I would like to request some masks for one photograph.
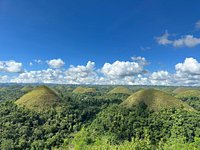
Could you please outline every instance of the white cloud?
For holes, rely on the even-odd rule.
[[[179,39],[174,40],[173,42],[173,46],[176,47],[194,47],[200,44],[200,38],[196,38],[192,35],[187,35]]]
[[[64,75],[62,71],[61,70],[47,69],[47,70],[31,71],[28,72],[28,71],[25,72],[20,74],[19,76],[12,79],[11,78],[11,82],[18,83],[63,83],[64,81]]]
[[[156,40],[159,45],[167,45],[172,43],[171,39],[170,41],[169,38],[169,34],[166,30],[165,33],[159,37],[156,37]]]
[[[175,64],[175,73],[171,73],[165,70],[156,71],[151,73],[145,73],[145,66],[149,64],[144,57],[132,57],[132,61],[116,61],[111,64],[106,62],[101,69],[95,68],[95,62],[88,61],[86,65],[81,65],[75,66],[71,65],[68,69],[60,68],[49,68],[45,70],[29,71],[25,71],[16,76],[15,75],[11,76],[3,75],[5,76],[0,76],[0,82],[3,83],[9,82],[20,83],[46,83],[69,84],[103,84],[107,85],[111,84],[114,85],[118,84],[125,85],[188,85],[192,86],[196,85],[200,86],[200,62],[193,58],[186,58],[183,62]],[[5,72],[12,72],[17,69],[15,69],[7,67],[6,71],[4,65],[0,64],[0,69]]]
[[[200,64],[196,59],[192,58],[186,58],[183,63],[179,63],[175,65],[175,68],[176,72],[177,73],[173,74],[173,84],[178,85],[184,85],[188,86],[186,85],[194,86],[198,85],[199,87],[200,83]]]
[[[33,71],[27,71],[12,79],[11,82],[18,83],[49,83],[68,84],[96,84],[98,80],[98,76],[95,71],[95,63],[90,61],[89,60],[86,66],[81,65],[74,67],[76,66],[70,66],[70,68],[66,70],[64,69],[53,69],[49,68],[45,70]]]
[[[176,64],[175,66],[175,70],[176,72],[172,74],[167,71],[163,71],[153,72],[148,78],[148,82],[152,85],[174,85],[181,86],[179,85],[190,86],[195,86],[200,85],[200,64],[196,59],[192,58],[186,58],[184,61],[184,62]]]
[[[70,67],[65,73],[66,73],[66,81],[70,84],[96,84],[97,81],[98,83],[98,78],[99,78],[96,72],[95,67],[95,63],[90,61],[88,61],[86,66],[80,65],[76,66],[76,67],[72,65]]]
[[[172,84],[172,76],[168,71],[164,71],[163,70],[155,72],[154,72],[149,76],[148,81],[149,79],[149,84],[156,85],[168,85]]]
[[[192,58],[186,58],[184,62],[182,63],[178,63],[175,67],[176,71],[179,72],[189,74],[196,75],[200,75],[200,64],[196,59]]]
[[[60,68],[65,65],[65,63],[62,59],[58,58],[60,59],[56,59],[48,60],[46,61],[49,66],[49,67],[54,68]]]
[[[164,80],[169,79],[169,77],[170,77],[168,72],[166,71],[160,70],[162,71],[153,72],[150,77],[152,80],[159,80],[163,81]]]
[[[187,35],[183,36],[180,38],[172,40],[169,39],[170,34],[167,32],[166,32],[161,36],[156,38],[157,43],[160,45],[171,45],[175,47],[194,47],[200,44],[200,38],[197,38],[192,35]]]
[[[196,22],[195,27],[196,29],[200,29],[200,20]]]
[[[22,63],[14,61],[15,60],[11,60],[9,61],[0,61],[0,71],[4,72],[13,73],[19,73],[23,71],[22,64]]]
[[[144,67],[145,66],[148,64],[145,58],[141,57],[132,57],[132,60],[134,61],[115,61],[115,62],[111,64],[109,63],[105,63],[103,67],[102,66],[101,71],[106,77],[113,78],[118,78],[116,79],[123,78],[128,76],[132,76],[143,73],[145,72]]]

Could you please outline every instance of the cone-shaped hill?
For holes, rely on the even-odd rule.
[[[174,94],[178,94],[182,92],[184,92],[190,90],[191,90],[191,89],[184,87],[180,87],[176,88],[173,92]]]
[[[187,104],[166,93],[165,92],[153,89],[144,89],[135,93],[128,97],[125,101],[120,104],[125,107],[130,108],[135,105],[142,103],[146,104],[149,109],[154,111],[158,111],[164,108],[182,107],[186,110],[193,111],[194,109]]]
[[[53,108],[60,105],[61,104],[61,100],[54,91],[49,88],[45,86],[41,86],[37,87],[31,91],[24,95],[14,103],[18,104],[17,105],[26,107],[27,108],[32,110],[39,111],[47,110],[51,108]]]
[[[127,88],[122,86],[118,86],[116,87],[107,93],[110,94],[126,94],[131,95],[132,92]]]
[[[200,99],[200,91],[199,90],[191,89],[192,90],[188,90],[181,92],[174,97],[179,98],[181,98],[179,99],[186,98],[196,97]]]
[[[91,88],[78,86],[78,87],[73,90],[73,93],[80,94],[93,93],[97,92],[96,91],[96,89],[95,88]]]
[[[28,92],[34,89],[34,87],[30,86],[24,86],[21,90],[21,91]]]

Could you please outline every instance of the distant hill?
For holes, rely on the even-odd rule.
[[[131,95],[132,92],[127,88],[123,86],[118,86],[116,87],[109,92],[107,93],[110,94],[127,94]]]
[[[186,110],[194,110],[194,109],[185,103],[166,93],[165,92],[153,89],[145,89],[137,92],[128,97],[121,105],[125,107],[130,108],[135,105],[137,105],[141,103],[145,103],[150,110],[158,111],[162,109],[163,108],[181,107],[182,107]]]
[[[73,90],[73,93],[80,94],[93,93],[97,92],[96,91],[96,89],[95,88],[83,87],[79,86]]]
[[[24,86],[21,90],[21,91],[28,92],[34,89],[34,87],[32,86]]]
[[[193,89],[189,90],[183,91],[176,95],[175,97],[178,98],[183,99],[181,98],[194,97],[198,97],[200,100],[200,91],[198,90]]]
[[[39,111],[47,110],[53,107],[59,106],[61,102],[61,100],[54,91],[49,88],[46,86],[40,86],[38,87],[37,87],[31,91],[24,95],[14,103],[18,104],[17,105],[26,107],[27,108],[32,110]]]
[[[184,92],[191,89],[184,87],[179,87],[177,88],[173,91],[174,94],[178,94],[182,92]]]

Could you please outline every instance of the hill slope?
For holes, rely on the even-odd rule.
[[[118,86],[116,87],[109,92],[107,93],[110,94],[119,94],[117,93],[124,94],[131,94],[131,91],[127,88],[122,86]]]
[[[178,98],[182,98],[193,97],[198,97],[200,100],[200,91],[199,90],[191,89],[192,90],[188,90],[181,92],[174,97]]]
[[[14,103],[18,104],[16,105],[23,106],[29,109],[38,111],[47,110],[53,107],[60,105],[61,101],[61,100],[54,91],[49,88],[45,86],[40,86],[36,88],[24,95]]]
[[[184,92],[191,89],[184,87],[179,87],[177,88],[173,91],[174,94],[178,94],[182,92]]]
[[[129,108],[135,105],[137,105],[143,102],[144,103],[147,105],[150,110],[158,111],[162,109],[162,108],[166,108],[179,107],[184,106],[182,107],[186,110],[194,110],[194,109],[185,103],[166,93],[158,90],[152,89],[144,89],[146,90],[141,90],[133,94],[124,101],[121,105]]]
[[[96,89],[95,88],[91,88],[78,86],[78,87],[73,90],[73,93],[80,94],[91,93],[95,93],[96,91]]]
[[[34,87],[30,86],[24,86],[21,90],[21,91],[28,92],[34,89]]]

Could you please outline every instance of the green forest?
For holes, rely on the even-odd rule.
[[[0,150],[81,150],[173,150],[200,150],[200,89],[197,87],[175,87],[153,86],[86,86],[64,85],[7,85],[1,84],[0,89]]]

